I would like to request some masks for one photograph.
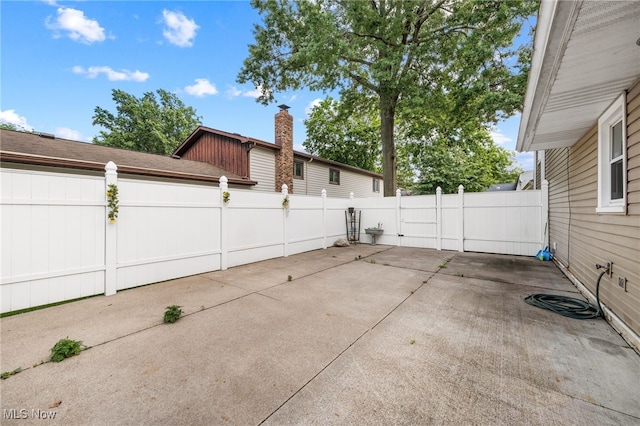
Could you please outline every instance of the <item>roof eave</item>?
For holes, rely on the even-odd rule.
[[[104,171],[105,164],[90,161],[66,159],[62,158],[19,153],[6,151],[0,151],[0,161],[10,163],[57,167],[95,171]],[[220,176],[205,175],[192,173],[143,168],[133,166],[119,165],[118,168],[119,173],[180,179],[193,180],[207,182],[219,182]],[[256,181],[232,178],[228,178],[228,182],[232,184],[250,186],[257,185]]]
[[[517,151],[533,151],[571,147],[593,128],[599,117],[618,96],[631,88],[640,77],[640,49],[637,42],[640,13],[640,2],[627,2],[558,1],[554,0],[541,2],[538,20],[538,28],[534,42],[534,49],[522,116],[516,146]]]
[[[561,1],[551,0],[541,2],[537,22],[531,66],[529,73],[523,111],[516,146],[518,152],[529,151],[537,129],[538,121],[550,94],[553,83],[562,62],[562,58],[571,34],[572,29],[579,12],[582,1]]]

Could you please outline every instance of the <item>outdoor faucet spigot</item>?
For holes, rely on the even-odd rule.
[[[607,262],[604,264],[596,264],[596,269],[603,269],[606,274],[610,276],[612,275],[612,262]]]

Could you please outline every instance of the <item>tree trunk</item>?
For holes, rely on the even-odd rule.
[[[395,111],[398,97],[390,94],[380,93],[380,100],[381,134],[382,145],[384,192],[384,197],[395,196],[397,183],[395,146],[394,139],[394,129]]]

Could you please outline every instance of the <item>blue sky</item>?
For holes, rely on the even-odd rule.
[[[292,107],[289,111],[294,117],[294,143],[299,151],[306,136],[303,120],[314,102],[325,97],[325,93],[306,90],[276,94],[277,103],[267,106],[256,103],[255,98],[259,89],[250,85],[239,85],[235,80],[253,40],[252,24],[260,22],[260,17],[247,1],[51,1],[4,1],[0,2],[1,30],[0,121],[74,140],[89,141],[101,130],[91,124],[96,105],[114,112],[115,106],[111,98],[112,89],[119,89],[140,97],[143,93],[163,89],[173,92],[188,106],[194,107],[206,126],[273,142],[273,117],[278,111],[277,104],[284,103]],[[514,150],[520,116],[501,122],[494,131],[494,141],[507,149]],[[519,164],[527,170],[532,168],[532,155],[525,153],[517,156]]]

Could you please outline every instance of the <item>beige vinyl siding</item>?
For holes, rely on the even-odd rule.
[[[550,244],[556,243],[556,251],[555,255],[564,265],[569,265],[569,220],[570,216],[569,211],[568,162],[568,148],[561,148],[557,149],[546,151],[546,169],[547,179],[549,183],[549,232]]]
[[[640,81],[633,86],[628,95],[627,115],[627,167],[628,173],[627,177],[628,181],[627,191],[628,201],[628,215],[639,217],[640,213]]]
[[[250,152],[250,178],[253,180],[259,182],[252,188],[255,190],[269,192],[275,192],[275,160],[274,151],[256,146]]]
[[[294,176],[293,181],[293,189],[292,193],[300,195],[321,195],[320,193],[316,194],[308,194],[308,170],[307,161],[300,159],[296,158],[295,161],[300,161],[303,166],[303,178],[301,179]]]
[[[613,262],[613,278],[605,277],[601,280],[600,295],[602,302],[609,308],[637,334],[640,334],[640,150],[640,89],[637,83],[627,96],[627,191],[628,209],[627,214],[596,214],[597,196],[597,123],[574,145],[568,149],[569,199],[569,234],[567,264],[562,253],[558,257],[581,282],[594,294],[598,272],[595,267],[595,263]],[[566,220],[565,203],[563,197],[561,159],[559,154],[557,160],[547,162],[547,176],[550,181],[550,229],[552,238],[560,240],[567,227],[562,221]],[[619,276],[627,279],[626,291],[617,285]],[[550,156],[562,151],[552,149]]]
[[[307,183],[307,190],[309,195],[321,194],[322,189],[327,189],[327,197],[338,197],[347,198],[352,191],[355,197],[382,197],[382,192],[373,193],[373,177],[371,176],[360,174],[316,161],[312,161],[307,163],[306,169],[308,182]],[[340,185],[329,183],[329,168],[340,170]],[[380,179],[381,192],[383,187],[382,179]]]

